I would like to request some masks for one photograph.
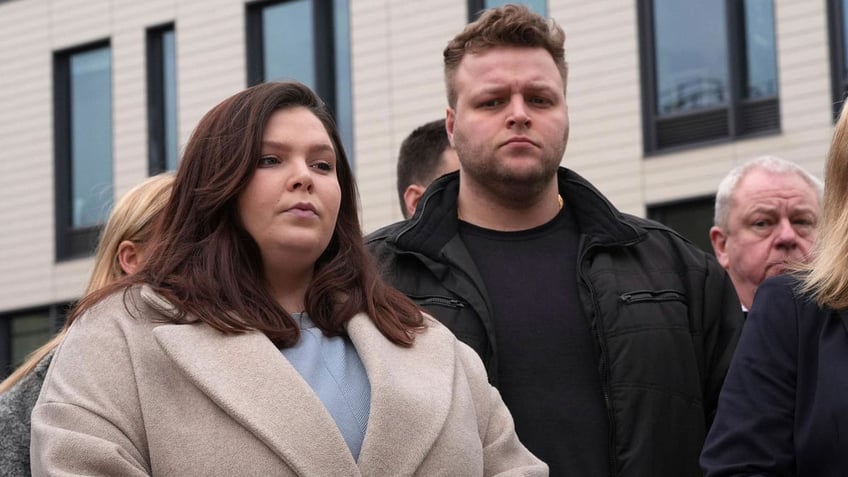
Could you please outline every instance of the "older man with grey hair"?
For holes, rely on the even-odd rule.
[[[768,277],[783,273],[789,264],[807,261],[815,238],[823,190],[822,182],[795,163],[774,156],[763,156],[748,161],[732,169],[720,183],[716,196],[714,225],[710,230],[710,239],[718,261],[728,271],[744,310],[750,308],[757,286]]]

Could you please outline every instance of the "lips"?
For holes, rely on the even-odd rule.
[[[317,211],[315,207],[310,203],[300,202],[285,210],[285,212],[290,213],[297,216],[305,217],[318,216]]]
[[[522,136],[516,136],[509,139],[502,144],[502,146],[516,145],[518,146],[522,145],[529,146],[534,146],[538,147],[538,145],[530,139],[526,137]]]

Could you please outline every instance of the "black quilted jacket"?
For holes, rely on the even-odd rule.
[[[603,393],[609,421],[610,467],[614,476],[676,477],[701,476],[697,459],[716,408],[719,391],[744,320],[732,283],[715,260],[672,230],[657,223],[621,213],[580,175],[562,167],[558,174],[560,193],[576,216],[581,232],[577,273],[580,298],[596,342]],[[497,386],[497,351],[486,292],[471,258],[457,232],[456,204],[459,184],[457,172],[435,181],[422,199],[414,216],[368,235],[367,243],[389,282],[410,297],[479,353],[487,368],[491,382]]]

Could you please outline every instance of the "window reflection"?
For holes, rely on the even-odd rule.
[[[162,52],[164,125],[165,165],[168,170],[176,170],[178,163],[177,129],[176,68],[175,31],[171,29],[163,32],[162,37]]]
[[[313,26],[313,15],[312,2],[308,0],[297,0],[266,7],[262,10],[264,65],[265,81],[295,79],[314,89],[316,88],[315,69],[315,56],[312,26]]]
[[[656,59],[657,112],[662,115],[684,112],[716,106],[726,103],[728,96],[728,72],[725,5],[723,1],[683,0],[655,0],[653,9]]]
[[[70,56],[70,102],[71,168],[72,228],[83,228],[103,223],[112,204],[112,163],[111,64],[109,47],[104,47]]]
[[[747,76],[743,96],[750,99],[773,96],[777,95],[777,74],[774,21],[774,9],[773,0],[745,0],[744,7]]]
[[[532,11],[543,16],[547,16],[547,4],[546,0],[485,0],[484,5],[485,9],[501,6],[510,3],[522,4],[528,7]]]

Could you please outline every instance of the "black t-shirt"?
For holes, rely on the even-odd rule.
[[[609,425],[601,389],[596,346],[588,321],[580,307],[577,285],[577,252],[579,236],[576,223],[566,204],[554,220],[539,227],[519,232],[498,232],[460,222],[460,233],[483,279],[492,308],[498,359],[498,380],[500,392],[515,421],[517,434],[526,447],[550,466],[551,475],[605,476],[609,474]]]

